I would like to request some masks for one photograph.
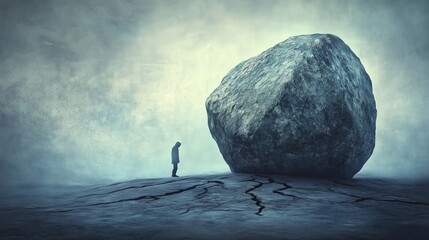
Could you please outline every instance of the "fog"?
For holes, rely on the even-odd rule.
[[[208,129],[204,102],[228,71],[241,62],[292,36],[315,33],[332,33],[344,40],[361,60],[372,80],[378,113],[375,151],[360,173],[383,177],[426,178],[429,167],[429,114],[427,110],[429,83],[429,30],[429,4],[424,1],[210,1],[199,0],[190,1],[51,1],[0,1],[0,185],[21,184],[74,184],[156,177],[167,177],[171,175],[170,151],[176,141],[182,141],[179,175],[203,174],[229,171]]]

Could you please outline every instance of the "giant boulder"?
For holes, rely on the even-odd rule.
[[[341,39],[331,34],[314,34],[291,37],[258,55],[239,64],[224,77],[221,83],[208,98],[206,102],[209,129],[230,169],[234,172],[264,173],[327,178],[351,178],[360,170],[371,155],[375,144],[376,109],[371,80],[359,59]]]

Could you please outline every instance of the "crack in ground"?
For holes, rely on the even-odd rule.
[[[351,202],[340,202],[343,203],[354,203],[366,201],[371,201],[390,202],[394,202],[408,204],[416,205],[420,205],[429,206],[429,203],[413,201],[402,200],[396,199],[383,199],[372,197],[364,197],[352,194],[342,192],[333,190],[331,187],[328,187],[328,190],[331,192],[342,195],[352,197],[357,198],[355,201]]]
[[[292,188],[293,187],[287,184],[288,183],[280,182],[276,180],[270,176],[266,176],[260,175],[262,177],[266,177],[270,184],[272,183],[276,183],[280,185],[282,185],[284,186],[278,189],[273,190],[272,192],[280,195],[292,197],[294,199],[292,200],[301,199],[303,198],[290,194],[287,194],[281,191]]]
[[[274,179],[273,177],[269,176],[262,175],[258,175],[256,176],[267,178],[269,184],[274,183],[281,185],[284,185],[281,188],[273,190],[272,192],[283,196],[291,197],[294,201],[298,199],[306,200],[310,201],[314,201],[318,202],[315,200],[310,198],[300,197],[296,195],[292,194],[288,194],[281,191],[292,188],[297,189],[301,189],[311,191],[313,191],[313,189],[301,188],[302,187],[296,188],[298,187],[293,187],[290,185],[284,182],[281,182]]]
[[[251,178],[253,179],[246,180],[249,181],[256,182],[257,184],[250,188],[245,191],[245,193],[251,196],[251,200],[255,202],[255,204],[259,207],[257,212],[254,214],[261,216],[263,215],[261,213],[265,207],[262,203],[261,199],[257,197],[257,195],[250,192],[252,191],[263,186],[265,184],[263,183],[258,181],[257,182],[255,177]]]
[[[216,183],[216,185],[212,185],[208,187],[204,187],[202,192],[196,195],[195,198],[198,198],[202,196],[203,195],[208,193],[208,189],[212,187],[219,186],[225,189],[224,184],[224,182],[217,180],[209,180],[211,181],[207,181],[207,183]]]
[[[207,181],[206,183],[202,183],[193,185],[189,187],[169,192],[163,194],[153,195],[145,195],[132,198],[120,199],[120,200],[105,202],[96,203],[92,204],[82,205],[75,206],[75,207],[71,209],[61,210],[49,211],[52,212],[69,212],[77,209],[74,208],[91,207],[96,206],[107,205],[131,201],[136,201],[145,199],[154,200],[152,201],[158,200],[162,197],[168,196],[181,193],[184,192],[197,188],[198,186],[202,186],[210,183],[212,181]]]
[[[201,184],[196,184],[189,187],[162,194],[154,195],[145,195],[132,198],[121,199],[119,200],[107,202],[95,203],[96,204],[82,205],[85,206],[89,206],[87,207],[93,206],[106,205],[123,202],[132,201],[136,201],[144,199],[148,199],[159,200],[161,197],[168,196],[181,193],[184,192],[194,189],[199,186],[201,186],[206,184],[208,183],[203,183]]]
[[[165,182],[160,183],[148,184],[137,186],[131,186],[124,188],[118,189],[108,192],[103,193],[99,193],[89,194],[77,197],[74,199],[79,199],[87,197],[96,196],[106,195],[114,193],[131,189],[138,189],[155,186],[162,185],[170,183],[177,182],[189,179],[187,178],[183,178],[185,179],[176,180],[172,180]],[[116,184],[107,185],[110,186],[119,184],[121,183],[118,183]]]
[[[187,210],[180,214],[178,215],[183,215],[188,213],[191,209],[193,207],[188,207]]]
[[[163,197],[181,193],[192,190],[198,187],[204,186],[201,192],[194,196],[196,198],[201,198],[211,190],[208,189],[218,186],[226,189],[224,181],[216,180],[209,180],[187,187],[160,194],[150,195],[146,195],[112,201],[100,202],[91,204],[77,205],[69,207],[63,206],[56,206],[55,208],[63,208],[63,210],[56,210],[46,211],[53,212],[69,212],[80,208],[96,206],[107,205],[124,202],[144,200],[151,201],[156,201]],[[263,211],[266,207],[263,202],[261,197],[254,191],[259,188],[261,188],[265,185],[274,183],[281,185],[281,187],[272,191],[272,193],[278,194],[284,196],[291,197],[294,201],[298,199],[310,200],[317,202],[322,202],[325,200],[319,199],[313,199],[286,193],[284,191],[292,188],[301,190],[311,190],[311,189],[299,187],[292,187],[285,182],[279,181],[270,176],[258,175],[253,175],[250,179],[239,181],[242,182],[254,182],[255,184],[243,192],[248,195],[258,208],[258,210],[254,213],[259,216],[263,216]],[[335,186],[328,186],[328,188],[319,189],[316,191],[329,192],[355,198],[349,201],[329,201],[327,202],[346,203],[357,203],[367,201],[392,202],[407,204],[429,206],[429,203],[410,200],[390,199],[369,196],[367,197],[339,191],[331,188]],[[102,195],[109,194],[135,188],[141,188],[166,184],[174,182],[186,180],[187,179],[182,179],[178,180],[174,180],[158,183],[149,184],[138,186],[132,186],[114,190],[109,192],[90,194],[78,197],[80,198],[97,195]],[[188,213],[196,206],[190,206],[183,212],[178,215],[183,215]],[[55,207],[34,207],[33,209],[45,210],[54,208]],[[333,180],[333,183],[350,186],[334,180]]]
[[[110,187],[122,184],[122,183],[126,183],[124,182],[115,182],[117,183],[113,183],[106,185],[100,186],[92,188],[91,189],[91,190],[95,190],[107,187]]]
[[[282,191],[293,187],[291,186],[286,183],[277,181],[273,178],[271,176],[257,175],[255,175],[257,176],[250,179],[242,181],[242,182],[247,181],[255,182],[258,183],[251,188],[246,190],[245,193],[250,195],[251,196],[251,200],[255,202],[255,204],[259,207],[257,212],[254,214],[261,216],[262,216],[262,212],[266,207],[262,204],[262,200],[255,194],[250,192],[265,185],[274,183],[279,184],[284,186],[280,188],[274,190],[271,192],[284,196],[288,196],[293,198],[293,200],[300,199],[304,199],[297,196],[290,194],[283,193]],[[268,182],[266,183],[261,182],[257,181],[257,177],[258,177],[266,178]]]
[[[203,207],[204,211],[207,211],[211,210],[215,211],[232,212],[242,212],[246,210],[238,209],[219,209],[219,207],[221,207],[225,204],[223,203],[218,203],[213,206],[205,206]],[[179,214],[180,215],[184,215],[190,212],[191,210],[192,209],[202,207],[200,206],[191,206],[186,209],[186,210]],[[244,201],[240,201],[238,202],[242,202]],[[247,201],[246,199],[245,201]]]
[[[305,198],[299,197],[295,195],[291,194],[287,194],[281,191],[288,189],[293,188],[293,187],[284,182],[280,182],[276,180],[270,176],[258,175],[258,176],[267,178],[269,184],[274,183],[281,185],[283,185],[284,186],[278,189],[273,190],[272,192],[280,195],[285,196],[291,197],[294,199],[292,200],[301,199],[307,199]]]

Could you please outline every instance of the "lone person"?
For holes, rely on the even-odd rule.
[[[171,154],[173,167],[172,173],[172,177],[179,177],[176,174],[176,173],[178,169],[179,157],[179,148],[181,145],[181,143],[179,142],[175,142],[177,143],[173,146]]]

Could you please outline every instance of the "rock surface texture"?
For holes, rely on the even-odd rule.
[[[336,36],[328,34],[314,34],[291,37],[258,55],[239,64],[224,77],[220,85],[209,97],[206,102],[209,128],[225,160],[233,172],[252,173],[270,173],[301,176],[351,178],[360,170],[372,153],[375,143],[376,108],[370,79],[359,59],[343,41]]]
[[[339,180],[297,178],[288,176],[249,174],[235,174],[205,175],[158,179],[144,179],[92,186],[66,186],[35,188],[16,188],[0,193],[0,239],[156,239],[216,240],[305,239],[429,239],[429,199],[427,182],[412,182],[384,179],[378,179],[359,176],[353,179]]]

